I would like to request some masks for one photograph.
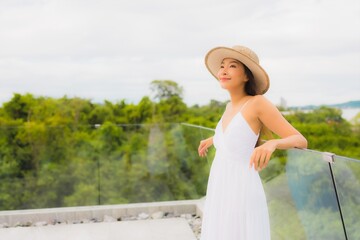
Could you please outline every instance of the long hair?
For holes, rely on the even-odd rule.
[[[248,80],[245,85],[245,92],[249,95],[253,96],[257,95],[256,88],[256,83],[253,75],[249,68],[247,66],[243,65],[245,70],[245,75],[247,76]],[[273,134],[272,133],[267,127],[262,124],[261,130],[260,131],[260,135],[256,144],[256,146],[262,145],[260,143],[266,139],[271,139],[273,138]]]
[[[247,76],[248,80],[245,85],[245,92],[249,95],[253,96],[257,95],[256,90],[256,83],[254,79],[254,77],[252,73],[248,67],[244,65],[245,75]]]

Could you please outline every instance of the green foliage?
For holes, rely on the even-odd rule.
[[[332,152],[339,155],[360,159],[360,151],[358,150],[360,145],[360,132],[357,125],[353,125],[341,117],[341,110],[326,107],[322,107],[311,112],[306,113],[302,112],[295,112],[285,116],[289,122],[301,132],[307,139],[309,144],[309,148],[321,151]]]
[[[21,119],[25,121],[30,115],[31,113],[30,109],[34,104],[34,99],[32,95],[31,94],[27,94],[23,96],[19,94],[14,94],[13,98],[9,102],[4,104],[4,111],[6,115],[13,119]]]
[[[154,98],[158,100],[165,100],[174,97],[182,98],[183,92],[183,88],[179,86],[176,82],[169,80],[155,80],[151,82],[151,86],[150,87],[153,92],[154,92],[155,96]]]
[[[0,209],[4,210],[51,207],[160,201],[179,199],[195,199],[205,195],[208,174],[215,151],[211,148],[206,159],[198,157],[197,148],[200,140],[212,136],[214,132],[179,124],[183,122],[211,128],[215,128],[227,103],[213,100],[208,104],[203,106],[196,105],[189,107],[182,100],[182,88],[172,81],[153,81],[151,86],[154,92],[156,102],[145,95],[138,104],[128,103],[124,100],[114,103],[107,101],[97,104],[85,99],[65,97],[58,99],[17,94],[0,108]],[[319,174],[319,167],[311,164],[296,165],[298,180],[285,175],[289,170],[291,157],[287,151],[276,151],[267,169],[260,173],[265,184],[276,195],[270,196],[269,204],[273,227],[273,234],[284,239],[292,234],[302,238],[309,234],[307,231],[323,225],[322,220],[317,214],[334,218],[336,212],[326,199],[330,198],[326,172]],[[311,112],[295,112],[285,115],[286,119],[298,129],[308,140],[310,148],[359,159],[360,132],[359,115],[350,123],[341,117],[341,111],[333,108],[322,107]],[[340,192],[343,196],[357,188],[360,177],[359,166],[351,165],[335,169],[339,185],[345,192]],[[295,206],[291,205],[291,196],[284,196],[282,190],[288,187],[284,183],[295,183],[301,181],[308,188],[294,187],[301,192],[291,194],[304,201]],[[351,209],[358,209],[359,198],[346,198],[345,214],[350,223],[357,220]],[[298,232],[292,232],[283,223],[286,214],[290,214],[294,220],[290,225]],[[299,164],[303,161],[314,160],[312,155],[297,159]],[[313,219],[315,225],[299,227],[303,221],[308,222]],[[323,238],[328,237],[330,233],[324,230],[319,232]],[[352,177],[350,182],[339,176]]]

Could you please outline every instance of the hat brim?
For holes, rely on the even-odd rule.
[[[235,59],[239,61],[249,68],[253,75],[256,86],[256,90],[257,94],[262,94],[266,93],[270,86],[269,82],[269,78],[267,74],[263,68],[257,63],[251,59],[247,56],[239,52],[234,49],[226,47],[216,47],[208,52],[205,58],[205,63],[207,68],[213,76],[217,79],[217,74],[220,68],[222,60],[226,58],[230,58]]]

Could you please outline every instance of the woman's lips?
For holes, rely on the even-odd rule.
[[[220,78],[220,81],[224,82],[225,81],[229,81],[231,79],[229,78]]]

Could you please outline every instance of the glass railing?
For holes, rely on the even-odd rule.
[[[90,126],[79,126],[75,128],[46,126],[2,127],[0,134],[0,210],[43,208],[149,202],[190,199],[198,199],[205,196],[208,176],[215,149],[211,148],[206,158],[200,158],[197,153],[199,141],[214,134],[213,129],[182,123],[167,124],[117,125],[110,122],[102,125]],[[291,149],[286,151],[276,151],[267,168],[260,172],[267,197],[270,217],[272,239],[360,239],[359,223],[360,215],[360,161],[320,152],[309,150]]]
[[[61,126],[27,126],[7,128],[3,126],[0,136],[0,210],[10,210],[78,206],[99,205],[193,199],[198,199],[205,195],[207,179],[210,163],[198,156],[197,149],[199,141],[212,133],[204,128],[195,128],[185,124],[168,124],[116,125],[112,123],[106,123],[102,125],[69,127]]]
[[[348,158],[339,156],[334,156],[334,163],[332,166],[332,170],[334,177],[336,188],[339,200],[339,204],[341,208],[342,217],[346,231],[348,239],[360,239],[360,228],[359,230],[360,222],[360,161],[358,160]]]
[[[345,239],[336,196],[334,189],[328,162],[324,161],[324,154],[316,152],[292,149],[285,152],[285,156],[272,159],[269,164],[268,168],[261,172],[267,197],[269,208],[272,236],[273,239]]]

